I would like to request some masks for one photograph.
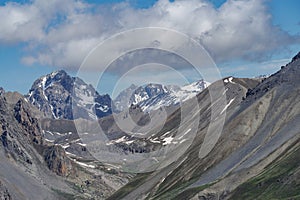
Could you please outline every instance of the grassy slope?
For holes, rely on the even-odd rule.
[[[147,173],[143,174],[139,174],[131,181],[123,187],[117,191],[111,196],[106,200],[112,200],[119,199],[123,198],[132,191],[138,186],[144,182],[150,174],[151,173]]]
[[[244,199],[242,200],[251,199],[263,200],[268,199],[300,199],[300,146],[298,145],[296,149],[293,150],[286,155],[281,159],[268,166],[265,171],[261,174],[251,179],[240,186],[236,189],[231,199]]]

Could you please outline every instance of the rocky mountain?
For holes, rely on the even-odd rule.
[[[156,110],[164,106],[178,105],[182,102],[187,100],[193,97],[200,92],[206,88],[210,84],[203,80],[199,80],[199,81],[180,87],[179,86],[171,85],[166,86],[161,84],[153,84],[153,83],[142,86],[131,85],[131,86],[123,91],[115,98],[114,103],[116,106],[117,110],[122,111],[129,108],[132,105],[139,105],[143,111],[147,111]]]
[[[40,112],[21,95],[17,93],[6,92],[0,87],[0,159],[1,157],[0,167],[1,171],[0,176],[0,199],[60,199],[64,200],[69,199],[104,199],[110,195],[116,190],[127,182],[131,175],[121,173],[111,172],[100,163],[94,163],[91,166],[91,159],[87,160],[73,157],[67,153],[62,145],[49,142],[46,138],[40,119],[35,117],[37,112]],[[56,127],[63,127],[60,121],[60,126]]]
[[[121,111],[125,110],[131,106],[130,101],[131,97],[135,91],[135,90],[139,87],[133,84],[131,86],[120,92],[116,98],[114,99],[114,103],[116,107],[117,110]]]
[[[43,112],[46,117],[57,119],[71,119],[78,118],[91,119],[100,118],[112,114],[112,103],[111,99],[109,95],[101,95],[94,89],[92,85],[89,85],[79,78],[72,77],[68,75],[65,71],[61,70],[41,77],[34,82],[26,97],[30,103],[36,107]]]

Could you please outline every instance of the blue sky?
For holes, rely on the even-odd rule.
[[[197,39],[207,47],[221,72],[222,76],[252,77],[257,75],[274,73],[294,55],[300,50],[300,11],[300,0],[263,0],[236,1],[214,0],[206,1],[202,0],[180,1],[169,2],[165,0],[158,1],[154,0],[131,0],[127,1],[117,0],[90,0],[84,1],[80,4],[74,0],[51,1],[51,3],[41,0],[25,1],[27,0],[12,1],[1,1],[0,6],[0,55],[1,63],[0,86],[6,90],[27,93],[34,80],[43,75],[62,68],[72,75],[76,75],[76,70],[90,49],[106,38],[121,31],[139,27],[156,26],[170,28],[177,30]],[[104,79],[105,84],[98,86],[100,93],[109,93],[108,86],[113,84],[118,78],[118,74],[109,74]],[[224,28],[224,37],[219,29],[219,27]],[[229,33],[237,34],[233,40]],[[210,6],[202,6],[203,2]],[[209,36],[213,38],[205,38]]]

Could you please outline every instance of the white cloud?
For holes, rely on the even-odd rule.
[[[146,9],[134,9],[127,3],[122,3],[110,5],[90,5],[81,1],[69,0],[55,0],[51,1],[35,0],[27,4],[8,3],[0,7],[0,43],[25,43],[28,48],[28,55],[24,55],[22,62],[29,64],[36,62],[52,66],[58,66],[68,68],[77,68],[91,49],[101,41],[115,33],[133,28],[150,26],[171,28],[182,32],[192,37],[205,46],[217,61],[226,61],[238,58],[249,59],[267,55],[271,52],[289,44],[293,42],[294,38],[272,24],[272,20],[263,0],[229,0],[218,9],[204,0],[191,0],[187,1],[179,0],[172,3],[167,0],[159,0],[153,7]],[[127,42],[136,42],[134,38]]]
[[[21,61],[23,64],[28,65],[32,65],[38,61],[35,57],[31,56],[26,56],[22,58]]]
[[[243,76],[248,77],[257,77],[261,75],[269,75],[275,72],[276,71],[280,70],[281,66],[285,66],[286,64],[290,62],[291,59],[277,59],[279,60],[274,60],[258,63],[253,63],[243,64],[241,65],[237,64],[229,66],[222,67],[222,69],[221,70],[224,76],[235,76],[237,72],[238,73]],[[255,69],[259,69],[260,70],[255,70]]]
[[[28,5],[21,5],[14,3],[7,3],[4,7],[0,7],[0,12],[1,26],[0,37],[1,41],[8,42],[28,41],[31,40],[38,40],[43,37],[43,32],[42,27],[44,23],[42,18],[36,18],[39,12],[39,11],[36,7]]]

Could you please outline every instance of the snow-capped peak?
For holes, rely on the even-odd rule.
[[[139,105],[142,109],[144,111],[156,110],[163,106],[167,106],[179,104],[180,102],[185,101],[193,97],[207,87],[208,87],[209,83],[203,80],[198,81],[181,87],[174,85],[169,85],[165,86],[161,84],[156,84],[152,83],[142,86],[134,88],[128,88],[120,93],[115,100],[115,104],[119,110],[123,110],[127,108],[131,105]]]
[[[198,93],[205,89],[205,88],[209,86],[210,83],[207,82],[203,80],[198,80],[200,81],[197,81],[187,85],[181,87],[181,90]]]

